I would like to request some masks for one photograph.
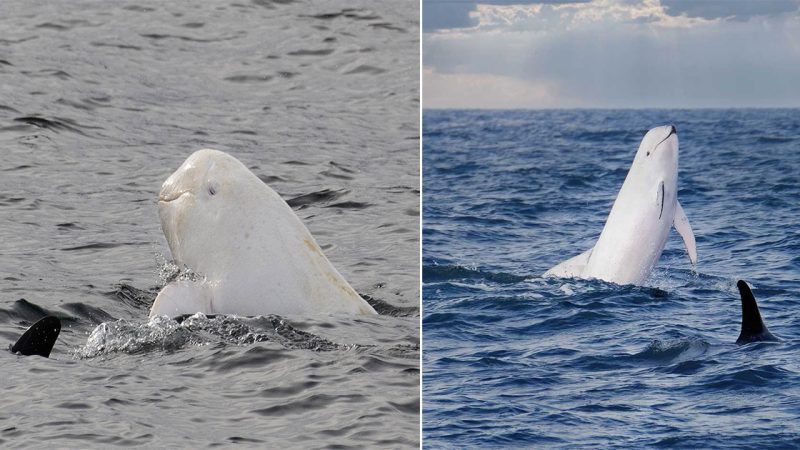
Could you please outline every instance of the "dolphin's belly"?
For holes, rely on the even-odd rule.
[[[239,272],[224,273],[218,280],[213,290],[212,308],[215,314],[234,314],[251,316],[268,314],[287,315],[297,315],[308,314],[310,310],[319,313],[339,312],[360,314],[367,313],[374,313],[369,306],[344,280],[338,273],[333,274],[323,270],[315,271],[282,270],[277,266],[273,266],[268,270],[247,270],[253,268],[240,268]],[[348,290],[340,289],[339,284],[345,284]]]
[[[586,278],[595,278],[619,284],[641,284],[645,281],[656,264],[665,246],[670,227],[666,223],[650,220],[637,220],[628,217],[627,222],[619,223],[609,220],[596,244],[582,276]]]

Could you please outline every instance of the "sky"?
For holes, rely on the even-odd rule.
[[[423,107],[428,108],[646,108],[759,107],[800,107],[800,0],[482,0],[423,0]]]

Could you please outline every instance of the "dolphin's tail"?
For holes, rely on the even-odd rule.
[[[591,256],[594,247],[578,255],[560,263],[547,271],[541,276],[546,277],[575,278],[580,278]]]
[[[736,343],[740,345],[756,341],[777,341],[778,339],[770,333],[763,321],[756,301],[752,292],[747,283],[740,279],[737,284],[741,296],[742,310],[742,318],[741,331]]]
[[[11,348],[12,353],[18,353],[22,355],[37,355],[45,357],[49,356],[59,334],[61,329],[61,322],[57,317],[51,316],[46,316],[31,326],[17,341]]]

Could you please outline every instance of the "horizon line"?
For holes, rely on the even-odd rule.
[[[459,110],[468,111],[472,110],[477,111],[514,111],[569,110],[730,110],[761,109],[784,110],[800,109],[800,105],[796,106],[704,106],[696,107],[692,106],[672,107],[639,107],[635,106],[615,107],[604,107],[600,106],[594,107],[516,107],[512,108],[496,107],[421,107],[421,111],[430,110]]]

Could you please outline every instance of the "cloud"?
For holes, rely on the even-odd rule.
[[[470,17],[470,13],[476,9],[478,3],[457,1],[427,0],[422,3],[422,24],[423,32],[431,32],[440,29],[444,29],[465,28],[474,26],[476,23],[472,17]]]
[[[443,30],[425,34],[423,40],[423,107],[683,107],[800,106],[800,94],[795,80],[800,79],[800,15],[792,11],[776,14],[756,14],[744,21],[747,11],[739,9],[736,20],[705,14],[671,13],[657,0],[627,1],[598,0],[587,4],[478,5],[472,15],[474,22],[471,28]]]
[[[695,0],[661,0],[661,4],[666,8],[666,13],[674,16],[685,15],[689,17],[699,17],[707,19],[722,18],[727,18],[735,20],[747,20],[753,17],[775,15],[797,11],[800,4],[798,0],[720,0],[703,1]]]
[[[592,0],[483,0],[479,1],[463,0],[422,0],[422,18],[423,32],[431,32],[442,29],[466,28],[475,26],[477,22],[472,15],[477,9],[479,3],[485,5],[512,5],[543,4],[584,3]]]

